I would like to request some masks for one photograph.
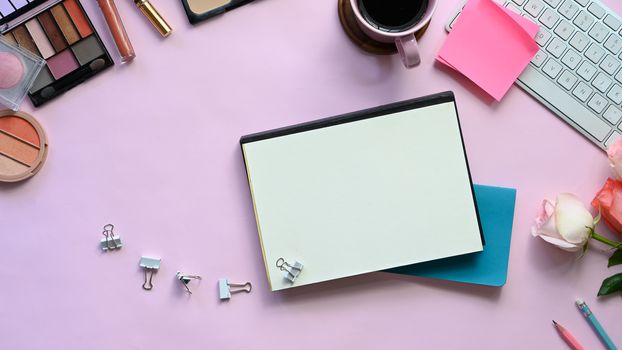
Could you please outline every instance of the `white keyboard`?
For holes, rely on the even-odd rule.
[[[541,27],[536,37],[540,50],[515,82],[521,87],[597,145],[604,149],[622,135],[622,18],[596,0],[493,0],[501,5],[536,22]],[[464,6],[464,3],[445,27],[450,31]]]

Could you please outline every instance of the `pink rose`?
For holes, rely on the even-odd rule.
[[[567,251],[579,251],[586,244],[593,230],[594,224],[592,216],[579,199],[573,194],[565,193],[558,195],[555,204],[548,200],[544,200],[541,210],[536,219],[535,224],[532,228],[532,234],[535,238],[537,236],[545,241]]]
[[[607,153],[609,160],[610,165],[613,169],[618,179],[622,179],[622,138],[620,138],[607,149]]]
[[[595,208],[600,210],[602,217],[611,229],[618,233],[622,233],[622,182],[620,181],[609,178],[606,182],[603,187],[596,195],[591,204]]]

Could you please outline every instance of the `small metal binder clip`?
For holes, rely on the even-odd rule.
[[[151,290],[153,287],[152,282],[153,274],[159,270],[161,262],[161,258],[153,258],[144,256],[140,258],[139,266],[144,269],[144,283],[141,287],[146,290]]]
[[[295,260],[293,265],[286,262],[284,258],[279,258],[276,263],[276,265],[281,271],[285,271],[286,273],[284,277],[290,282],[293,283],[298,277],[301,273],[303,268],[303,264]]]
[[[102,234],[103,234],[105,238],[101,239],[100,244],[103,251],[119,249],[123,246],[119,236],[113,234],[114,225],[108,224],[104,226]]]
[[[248,282],[244,284],[230,284],[227,279],[223,278],[218,280],[219,291],[219,295],[221,300],[226,300],[230,299],[232,294],[242,292],[250,293],[252,289],[252,283]]]
[[[177,270],[176,277],[177,279],[182,282],[182,283],[186,290],[189,294],[193,294],[192,293],[187,285],[188,285],[188,283],[194,279],[201,280],[201,276],[195,275],[190,275],[182,273],[178,271]]]

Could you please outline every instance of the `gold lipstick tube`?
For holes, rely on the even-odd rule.
[[[172,30],[171,26],[170,26],[148,0],[134,0],[135,4],[164,38],[171,34]]]

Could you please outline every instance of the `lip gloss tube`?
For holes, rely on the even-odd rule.
[[[154,6],[147,0],[134,0],[135,5],[139,8],[144,15],[158,31],[163,37],[167,37],[172,33],[172,28],[160,14]]]
[[[114,40],[121,57],[121,62],[126,63],[131,62],[136,56],[133,48],[115,4],[113,0],[97,0],[97,1],[106,21],[111,34]]]

